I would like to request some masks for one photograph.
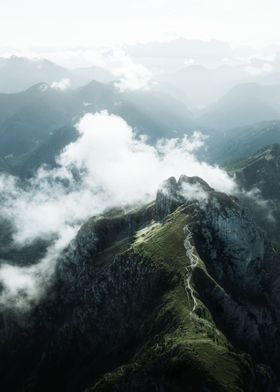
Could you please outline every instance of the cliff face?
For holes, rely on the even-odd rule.
[[[52,283],[42,301],[28,313],[20,314],[3,309],[0,329],[0,385],[3,390],[28,391],[84,391],[186,391],[270,391],[274,391],[276,386],[272,370],[261,362],[274,366],[279,354],[278,328],[279,290],[278,256],[264,238],[262,233],[234,198],[214,191],[202,179],[183,176],[177,181],[172,177],[160,188],[155,202],[141,209],[127,213],[116,211],[89,220],[80,230],[76,238],[60,257]],[[193,193],[188,194],[190,187],[204,196],[197,201]]]
[[[275,367],[279,357],[279,303],[280,273],[279,252],[272,247],[270,243],[266,241],[263,233],[239,206],[236,201],[229,198],[225,207],[221,207],[225,201],[223,194],[222,201],[218,201],[218,208],[212,208],[213,200],[209,203],[205,209],[199,211],[199,224],[194,225],[193,230],[197,249],[211,277],[218,284],[214,286],[204,282],[202,286],[198,272],[197,277],[198,291],[212,313],[214,318],[223,331],[240,347],[248,351],[258,358],[265,361]]]
[[[257,359],[267,362],[278,371],[280,340],[279,332],[280,270],[280,253],[267,240],[264,234],[236,198],[214,191],[203,184],[203,189],[208,193],[204,203],[195,202],[192,206],[191,220],[188,226],[192,232],[195,248],[204,264],[206,270],[197,265],[193,272],[193,280],[199,297],[209,309],[218,326],[234,344],[250,353]],[[186,178],[181,177],[181,181],[190,181]]]

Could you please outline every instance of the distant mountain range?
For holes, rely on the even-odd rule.
[[[183,67],[189,61],[206,66],[213,67],[217,67],[225,59],[229,60],[234,58],[234,53],[230,45],[224,42],[216,40],[203,41],[199,40],[190,40],[183,38],[179,38],[168,42],[152,42],[127,46],[124,48],[126,52],[136,63],[140,63],[155,72],[177,71]]]
[[[214,41],[206,42],[198,42],[181,39],[166,43],[144,44],[124,48],[136,64],[142,64],[152,71],[152,79],[149,88],[150,92],[172,96],[175,100],[179,101],[189,109],[196,117],[196,126],[206,129],[227,129],[247,125],[261,121],[280,119],[279,109],[280,95],[280,62],[277,56],[274,63],[256,59],[247,64],[221,64],[221,54],[229,58],[234,57],[232,50],[226,44]],[[0,93],[18,93],[40,83],[46,83],[57,89],[63,89],[63,82],[69,88],[77,89],[89,83],[93,80],[105,84],[113,84],[116,78],[111,70],[96,66],[84,68],[70,69],[63,67],[45,59],[30,59],[23,57],[13,56],[9,58],[0,58]],[[165,65],[165,60],[179,62],[181,66],[175,67],[169,66],[163,71],[153,70],[153,66],[146,57]],[[211,58],[210,53],[217,53],[220,62],[217,66],[207,67],[202,58]],[[188,64],[186,55],[197,55],[197,59]]]
[[[174,72],[158,74],[148,90],[120,92],[114,85],[114,77],[109,71],[98,67],[83,68],[71,70],[44,59],[36,60],[13,56],[6,59],[0,59],[0,91],[11,91],[7,93],[0,93],[0,170],[17,170],[29,172],[44,162],[53,163],[55,154],[67,143],[77,136],[73,126],[84,113],[105,110],[121,116],[140,134],[148,134],[151,144],[163,137],[180,137],[185,133],[190,134],[196,128],[208,135],[206,148],[200,155],[209,162],[222,164],[241,159],[268,144],[280,142],[280,84],[239,83],[248,79],[248,73],[243,66],[233,66],[225,65],[211,69],[197,64],[185,66]],[[186,52],[208,57],[211,50],[216,46],[217,52],[232,55],[228,46],[215,42],[209,42],[196,46],[195,42],[183,40],[176,40],[169,43],[148,44],[126,47],[127,52],[136,62],[140,62],[149,54],[156,59],[166,56],[171,50],[177,60]],[[280,80],[280,74],[275,72],[252,76],[252,80],[260,80],[264,83]],[[71,84],[65,89],[59,87],[55,83],[68,78]],[[260,60],[254,61],[253,66],[260,69],[267,64]],[[206,107],[197,109],[203,96]]]
[[[75,90],[69,89],[62,91],[55,89],[45,83],[38,84],[21,93],[7,94],[0,94],[0,156],[7,166],[15,168],[20,167],[22,171],[25,166],[22,160],[26,160],[28,168],[32,168],[31,161],[37,164],[54,161],[53,154],[58,151],[52,144],[62,147],[64,143],[71,141],[75,134],[73,130],[67,135],[68,130],[77,122],[82,115],[89,112],[93,113],[104,110],[120,116],[126,120],[131,127],[139,134],[146,134],[152,142],[164,137],[179,137],[186,133],[191,133],[194,128],[194,123],[192,115],[182,103],[167,94],[145,91],[121,93],[113,84],[104,84],[93,81],[88,84]],[[64,130],[56,131],[65,126]],[[50,146],[49,157],[47,151]]]
[[[89,112],[94,113],[104,109],[122,117],[133,127],[138,134],[145,134],[149,136],[149,140],[152,144],[161,138],[179,137],[185,134],[191,134],[195,128],[209,135],[204,148],[201,152],[201,157],[212,163],[224,164],[245,157],[266,145],[274,143],[280,143],[280,114],[277,108],[277,102],[280,102],[280,86],[262,86],[254,84],[242,85],[236,87],[215,105],[211,106],[203,116],[195,118],[185,105],[171,95],[154,90],[127,92],[122,93],[112,84],[105,84],[93,81],[78,89],[57,90],[45,83],[40,83],[20,93],[6,94],[0,94],[0,154],[1,160],[0,167],[4,170],[11,169],[30,172],[42,163],[53,163],[55,155],[67,144],[78,136],[73,126],[83,114]],[[233,128],[233,125],[242,125],[246,123],[250,125]],[[276,121],[264,121],[255,123],[260,120],[273,119]]]
[[[0,58],[0,93],[10,93],[19,92],[26,89],[35,84],[43,82],[48,83],[53,83],[58,82],[62,79],[69,79],[72,87],[78,87],[90,82],[92,79],[104,83],[110,82],[115,79],[112,73],[101,67],[93,66],[86,68],[80,68],[71,70],[58,65],[46,59],[31,59],[23,57],[13,56],[9,58]]]
[[[234,67],[225,65],[214,68],[208,68],[199,64],[194,64],[192,65],[185,66],[174,72],[164,73],[157,76],[156,79],[158,85],[158,89],[171,91],[173,95],[179,99],[184,100],[195,110],[199,111],[199,109],[211,104],[220,98],[236,85],[242,83],[247,82],[252,79],[244,69],[243,67],[239,66]]]
[[[226,130],[230,128],[247,125],[262,121],[272,120],[276,120],[280,119],[280,85],[274,85],[264,86],[254,83],[249,84],[242,84],[235,87],[214,104],[205,109],[204,113],[200,116],[199,121],[204,127],[216,129],[222,129]]]

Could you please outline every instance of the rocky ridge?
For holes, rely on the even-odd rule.
[[[0,338],[1,346],[0,385],[4,390],[27,391],[65,390],[70,391],[185,391],[187,386],[189,391],[276,391],[276,377],[279,347],[279,264],[279,257],[261,231],[235,198],[215,191],[200,178],[182,176],[179,180],[171,178],[162,185],[154,202],[138,210],[126,213],[115,211],[90,219],[80,230],[76,238],[60,257],[52,284],[40,304],[27,314],[15,314],[12,310],[2,309],[1,315]],[[205,196],[204,200],[188,197],[186,190],[190,186],[199,187]]]

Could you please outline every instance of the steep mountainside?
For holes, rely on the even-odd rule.
[[[228,130],[224,132],[214,131],[207,140],[207,149],[204,153],[206,159],[211,163],[228,164],[242,159],[246,160],[249,155],[253,155],[257,150],[261,149],[270,144],[280,143],[280,121],[268,121],[266,122],[262,122],[243,127]]]
[[[264,198],[268,199],[279,200],[280,196],[280,184],[279,180],[280,176],[280,144],[272,144],[265,147],[255,153],[244,160],[236,162],[228,167],[229,169],[234,172],[239,182],[244,188],[248,190],[255,186],[260,189]]]
[[[43,164],[47,165],[50,167],[56,167],[56,158],[63,149],[66,146],[72,142],[76,141],[78,134],[77,128],[68,126],[70,127],[63,127],[52,132],[50,134],[44,141],[32,150],[22,155],[17,159],[10,161],[10,172],[14,173],[20,177],[29,177]]]
[[[265,228],[271,238],[280,243],[280,238],[279,234],[280,226],[280,144],[273,144],[263,148],[248,158],[241,161],[236,162],[228,167],[229,172],[234,175],[238,184],[247,191],[255,194],[256,200],[257,202],[252,206],[252,201],[247,199],[248,207],[253,206],[252,210],[259,224]]]
[[[27,313],[17,313],[2,306],[0,332],[0,386],[2,390],[25,391],[165,391],[276,391],[276,379],[272,372],[279,373],[279,330],[280,306],[279,255],[265,239],[262,232],[235,198],[215,191],[199,178],[182,176],[177,183],[174,177],[166,181],[158,192],[156,201],[140,209],[129,212],[114,211],[91,219],[81,228],[76,238],[60,257],[54,276],[40,302]],[[188,200],[187,185],[200,186],[205,194],[205,201]]]

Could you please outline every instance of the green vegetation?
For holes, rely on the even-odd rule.
[[[179,391],[187,385],[193,390],[202,390],[205,386],[217,391],[246,391],[252,364],[249,357],[234,350],[225,337],[216,327],[208,311],[200,301],[199,304],[199,311],[195,313],[190,312],[193,306],[190,294],[186,288],[186,268],[188,261],[184,244],[185,235],[184,228],[190,218],[181,206],[162,223],[161,223],[150,221],[147,226],[136,231],[133,241],[125,252],[132,257],[147,258],[159,269],[163,268],[168,271],[168,276],[172,275],[172,284],[166,283],[166,291],[162,298],[160,306],[156,308],[151,317],[150,324],[150,332],[145,345],[139,349],[131,361],[104,375],[95,386],[88,389],[88,391],[119,391],[130,383],[143,381],[143,391],[152,390],[152,385],[156,385],[156,380],[160,379],[162,384],[167,387],[172,387],[172,391]],[[203,262],[200,261],[198,268],[204,271],[205,277],[210,279]]]

